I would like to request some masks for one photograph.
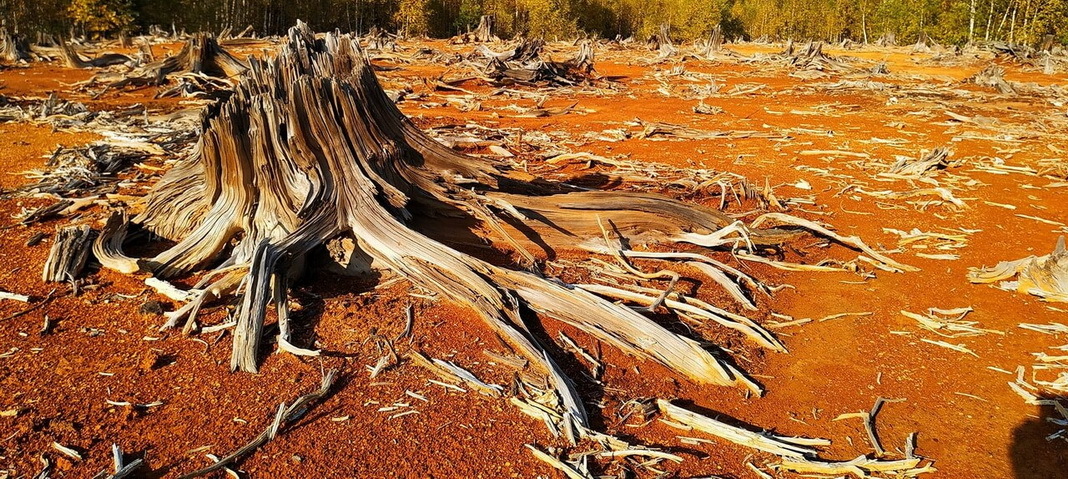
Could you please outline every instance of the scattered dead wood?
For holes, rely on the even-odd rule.
[[[562,63],[542,58],[545,42],[540,39],[524,39],[515,48],[498,54],[481,45],[475,53],[489,61],[481,69],[483,74],[495,85],[508,85],[514,83],[529,85],[572,85],[588,83],[593,80],[594,64],[594,53],[590,42],[581,43],[577,56]]]
[[[851,65],[839,59],[826,54],[823,51],[824,42],[809,42],[801,49],[795,51],[792,41],[787,47],[783,54],[787,64],[801,70],[830,71],[847,71],[853,69]]]
[[[107,479],[124,479],[129,477],[137,470],[144,465],[144,460],[139,458],[133,461],[127,462],[121,449],[117,444],[113,444],[112,451],[114,473],[108,476]]]
[[[666,424],[678,428],[687,428],[718,437],[736,444],[773,454],[780,458],[774,468],[797,472],[830,475],[852,474],[858,478],[868,478],[875,474],[886,474],[891,477],[915,477],[921,474],[936,472],[931,462],[909,454],[904,459],[890,460],[862,456],[849,461],[827,461],[819,458],[816,447],[831,445],[830,441],[825,439],[781,436],[764,431],[758,432],[725,423],[680,407],[662,399],[658,399],[657,404],[661,413],[667,418]],[[882,401],[876,401],[876,408],[868,417],[873,418]],[[874,433],[869,425],[869,435]],[[872,439],[879,449],[877,439]]]
[[[46,164],[47,169],[27,174],[32,181],[20,190],[29,193],[48,193],[65,197],[109,193],[116,191],[119,178],[117,174],[134,164],[143,161],[151,153],[160,153],[161,151],[147,151],[143,148],[124,147],[120,145],[103,142],[83,148],[59,148],[51,156]]]
[[[664,399],[657,399],[657,405],[661,413],[670,421],[702,432],[716,436],[737,444],[784,457],[792,457],[799,458],[813,456],[818,452],[811,446],[829,445],[830,441],[823,439],[814,439],[780,436],[765,432],[757,432],[731,425],[677,406]]]
[[[995,88],[1002,94],[1016,94],[1016,89],[1004,79],[1005,72],[1003,68],[995,64],[991,64],[967,80],[980,86]]]
[[[450,362],[428,358],[417,351],[410,351],[407,356],[414,364],[427,369],[447,381],[459,384],[464,384],[475,389],[483,394],[494,397],[499,397],[504,388],[495,384],[489,384],[480,380],[470,372]]]
[[[638,125],[643,127],[642,131],[635,136],[635,138],[672,137],[686,139],[708,139],[729,138],[733,139],[744,138],[789,138],[789,136],[771,132],[751,131],[718,131],[700,130],[671,123],[657,122],[644,122],[637,120]]]
[[[889,168],[888,173],[905,176],[923,176],[937,170],[944,169],[950,165],[948,159],[951,153],[949,149],[944,147],[940,147],[932,150],[918,159],[906,157],[901,158]]]
[[[366,35],[362,39],[366,47],[370,51],[378,51],[391,52],[399,50],[396,43],[398,36],[376,26],[372,26]]]
[[[177,54],[156,62],[140,67],[121,79],[108,84],[108,88],[118,88],[132,86],[162,85],[169,76],[179,74],[203,75],[224,79],[238,76],[247,70],[248,66],[219,45],[215,38],[205,33],[200,33],[189,39]]]
[[[126,55],[115,53],[106,53],[100,56],[93,58],[83,58],[73,47],[69,42],[62,42],[60,46],[60,52],[63,60],[68,67],[81,69],[90,68],[99,68],[130,63],[132,59]]]
[[[1051,254],[1037,257],[1031,256],[1013,261],[1003,261],[992,268],[971,268],[968,277],[972,283],[992,283],[1000,281],[999,288],[1038,296],[1046,301],[1059,302],[1068,302],[1068,250],[1065,245],[1065,238],[1061,236]],[[1017,281],[1001,281],[1016,277]]]
[[[179,479],[189,479],[209,474],[219,470],[253,452],[260,447],[274,439],[286,427],[303,417],[314,404],[322,400],[330,391],[337,377],[337,370],[328,370],[322,379],[319,389],[310,393],[300,396],[287,407],[285,403],[281,404],[272,422],[263,432],[250,442],[233,453],[223,458],[216,460],[211,466],[179,476]]]
[[[255,31],[253,25],[247,25],[242,31],[235,35],[232,34],[232,27],[228,27],[216,38],[221,46],[245,46],[262,44],[268,40],[256,37]]]
[[[90,227],[86,225],[79,225],[58,229],[51,249],[43,270],[42,277],[43,281],[63,282],[75,279],[80,275],[86,265],[93,240],[94,234]]]

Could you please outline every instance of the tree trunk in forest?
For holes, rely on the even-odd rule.
[[[976,4],[976,0],[970,0],[969,28],[968,37],[968,44],[970,45],[974,43],[974,30],[975,26]]]
[[[474,38],[476,42],[491,42],[497,40],[493,33],[494,30],[496,17],[492,15],[482,15],[480,18],[479,24],[474,33]]]
[[[866,46],[868,43],[868,36],[866,22],[866,9],[864,9],[864,5],[862,2],[862,32],[863,42]]]
[[[988,16],[988,20],[986,25],[986,29],[984,33],[984,40],[989,43],[990,40],[990,35],[992,24],[992,20],[994,12],[994,0],[990,0]]]
[[[579,287],[533,273],[493,264],[447,246],[434,238],[435,230],[418,231],[409,226],[417,216],[421,224],[466,221],[484,226],[494,244],[511,246],[529,271],[537,269],[528,247],[536,244],[550,251],[598,239],[622,256],[623,245],[609,242],[609,231],[649,244],[689,243],[707,247],[776,248],[807,230],[860,248],[857,239],[840,237],[817,224],[778,213],[763,214],[747,226],[721,212],[656,195],[615,191],[582,191],[570,186],[536,179],[490,160],[465,156],[424,135],[385,95],[357,41],[348,35],[329,34],[317,39],[304,23],[291,30],[277,58],[253,61],[232,95],[204,119],[203,134],[192,157],[176,165],[151,190],[140,213],[129,222],[117,211],[99,235],[93,251],[104,266],[125,273],[145,271],[163,279],[207,270],[193,301],[169,317],[169,326],[195,325],[198,310],[208,302],[233,296],[238,302],[231,369],[253,372],[258,369],[269,309],[277,316],[279,350],[305,355],[318,353],[292,345],[287,293],[292,280],[312,251],[334,240],[346,240],[350,255],[370,258],[372,266],[405,277],[417,286],[472,309],[556,389],[566,410],[564,423],[586,426],[586,412],[574,386],[547,351],[544,341],[531,326],[537,313],[573,326],[633,356],[655,362],[703,384],[745,386],[758,393],[761,388],[730,362],[710,353],[696,341],[669,331],[631,308],[590,292],[626,299],[618,288]],[[144,228],[177,243],[152,258],[130,258],[121,249],[130,227]],[[749,332],[759,343],[779,352],[785,350],[774,336],[746,318],[724,312],[720,324]],[[867,248],[863,251],[894,268],[908,269]],[[768,222],[791,225],[790,229],[760,227]],[[652,308],[670,298],[667,292]]]
[[[1014,7],[1012,13],[1010,26],[1009,39],[1009,43],[1014,44],[1015,34],[1016,16],[1018,7]]]
[[[6,29],[0,28],[0,61],[11,63],[22,61],[28,61],[32,59],[29,51],[29,47],[23,36],[16,34],[9,34]]]

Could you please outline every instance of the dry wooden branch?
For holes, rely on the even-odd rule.
[[[918,159],[908,158],[903,158],[890,167],[888,173],[906,176],[922,176],[934,170],[944,169],[949,165],[948,158],[952,152],[947,148],[941,147],[931,150],[930,152]]]
[[[815,456],[816,450],[809,446],[818,445],[829,445],[830,441],[818,439],[799,438],[780,436],[765,432],[754,432],[724,423],[677,406],[663,399],[658,399],[657,404],[661,412],[670,420],[693,428],[702,432],[720,437],[731,442],[784,457],[799,458]]]
[[[247,455],[275,438],[280,431],[304,415],[313,404],[326,396],[329,392],[337,377],[337,370],[328,370],[322,379],[319,389],[299,397],[287,408],[284,402],[280,407],[272,423],[258,436],[250,442],[233,453],[202,469],[180,476],[179,479],[188,479],[205,475],[223,468]]]
[[[17,318],[36,310],[42,307],[47,304],[53,299],[56,290],[54,287],[48,294],[44,299],[29,307],[21,311],[14,313],[0,319],[0,323],[8,320]]]

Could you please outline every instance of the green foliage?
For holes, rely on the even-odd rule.
[[[428,18],[429,6],[427,0],[399,0],[399,4],[396,12],[394,15],[394,20],[399,26],[401,32],[411,36],[417,36],[429,34],[429,22]]]
[[[1037,2],[1035,15],[1027,33],[1028,41],[1039,42],[1048,34],[1053,34],[1056,40],[1063,43],[1068,41],[1068,0],[1046,0]]]
[[[133,24],[133,11],[129,0],[72,0],[68,6],[67,11],[74,25],[80,28],[87,34],[91,36],[101,36],[124,32]]]
[[[516,9],[519,13],[517,28],[518,32],[530,37],[550,38],[571,36],[577,32],[576,24],[570,10],[570,3],[566,0],[516,0]]]
[[[483,9],[481,4],[474,0],[461,0],[459,10],[455,21],[453,24],[457,33],[475,28],[478,24],[483,13]]]
[[[673,38],[679,42],[704,38],[719,25],[727,38],[807,39],[873,41],[891,32],[902,45],[925,37],[944,44],[961,45],[969,41],[1014,41],[1035,45],[1050,33],[1060,42],[1068,42],[1068,0],[315,0],[303,2],[288,0],[15,0],[0,0],[0,16],[12,30],[66,33],[72,27],[93,36],[112,35],[128,30],[145,30],[152,24],[169,30],[172,23],[178,30],[219,32],[228,27],[239,29],[251,24],[258,34],[280,34],[299,18],[309,22],[317,29],[365,32],[373,26],[414,35],[450,36],[477,26],[480,15],[496,16],[495,34],[502,38],[525,35],[549,39],[570,37],[582,31],[609,38],[619,35],[644,39],[658,32],[661,24],[668,23]]]

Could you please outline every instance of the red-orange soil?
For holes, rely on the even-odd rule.
[[[604,388],[581,387],[598,429],[682,455],[684,463],[659,466],[682,476],[755,477],[744,462],[765,466],[775,458],[721,441],[693,446],[679,443],[681,432],[656,421],[643,426],[618,422],[617,407],[639,397],[680,398],[701,409],[784,434],[832,439],[824,457],[846,460],[872,452],[860,419],[833,420],[841,414],[869,410],[877,397],[905,399],[885,405],[877,420],[880,438],[892,457],[899,457],[909,433],[918,432],[918,454],[933,459],[938,471],[924,478],[1068,478],[1065,442],[1044,439],[1055,429],[1005,384],[1014,378],[989,367],[1011,371],[1066,339],[1019,329],[1018,323],[1065,322],[1065,311],[1030,296],[967,283],[967,269],[1049,251],[1065,228],[1018,216],[1022,214],[1068,224],[1064,189],[1045,177],[981,172],[969,164],[996,155],[1012,165],[1033,166],[1043,158],[1064,158],[1068,137],[1039,130],[1048,117],[1065,114],[1065,106],[1032,99],[993,98],[988,90],[961,82],[991,62],[988,56],[956,66],[938,66],[902,48],[827,52],[886,62],[893,76],[884,81],[905,85],[943,84],[984,96],[930,99],[877,91],[805,89],[837,78],[807,80],[786,76],[792,70],[755,63],[685,61],[686,71],[713,75],[724,93],[740,83],[767,85],[753,94],[709,96],[703,103],[724,109],[719,115],[696,115],[681,88],[702,81],[652,74],[669,72],[673,64],[647,66],[638,61],[652,52],[598,52],[598,74],[620,77],[617,94],[547,92],[546,108],[578,104],[571,114],[522,119],[506,105],[534,106],[536,99],[483,98],[480,111],[462,112],[443,99],[463,93],[430,92],[422,79],[460,74],[440,66],[414,63],[380,74],[387,89],[408,85],[433,95],[426,101],[401,101],[401,109],[423,127],[473,122],[486,127],[551,133],[568,149],[638,161],[734,172],[774,187],[779,199],[815,195],[816,204],[794,214],[833,225],[844,235],[858,235],[877,248],[896,249],[897,237],[883,229],[936,231],[945,228],[975,230],[956,260],[922,259],[908,246],[889,255],[922,271],[896,274],[880,271],[868,281],[853,273],[784,272],[757,265],[750,272],[767,283],[793,285],[757,302],[763,309],[798,318],[821,318],[840,313],[871,313],[776,329],[790,353],[763,353],[734,335],[711,328],[698,329],[704,338],[731,350],[739,363],[768,389],[764,398],[748,397],[737,389],[698,386],[656,364],[638,362],[603,344]],[[172,477],[209,464],[203,454],[227,455],[263,430],[279,404],[316,388],[324,368],[340,368],[344,374],[336,391],[292,428],[238,465],[251,477],[554,477],[558,473],[531,455],[523,445],[562,446],[539,422],[523,415],[506,400],[450,391],[428,383],[431,373],[405,363],[371,380],[366,369],[379,359],[367,339],[375,333],[392,338],[403,329],[405,305],[415,306],[414,345],[431,356],[455,361],[487,381],[510,385],[512,372],[482,354],[500,343],[473,314],[455,305],[411,297],[405,281],[374,290],[374,281],[315,274],[296,287],[298,343],[329,352],[314,361],[280,353],[266,356],[259,374],[231,374],[228,368],[230,335],[187,336],[158,330],[162,317],[139,312],[146,300],[168,301],[143,285],[143,278],[94,270],[78,296],[63,295],[69,286],[43,283],[39,275],[51,241],[30,248],[23,244],[37,232],[50,234],[67,220],[18,227],[18,213],[49,201],[7,194],[0,202],[0,289],[43,298],[56,288],[58,297],[36,311],[0,323],[0,411],[19,411],[0,418],[0,477],[30,477],[39,470],[41,453],[57,463],[56,477],[89,477],[109,467],[111,443],[147,462],[147,477]],[[947,144],[966,162],[953,171],[979,182],[954,193],[968,205],[960,210],[841,193],[843,182],[871,180],[872,172],[849,166],[856,158],[799,154],[804,150],[849,150],[887,161]],[[65,87],[92,74],[48,64],[0,71],[0,94],[42,97],[53,91],[99,110],[143,101],[153,110],[174,110],[179,101],[152,102],[153,89],[108,93],[95,100]],[[83,145],[99,138],[90,132],[53,132],[50,126],[0,123],[0,187],[7,191],[27,181],[19,173],[40,167],[56,145]],[[696,140],[629,139],[615,142],[584,138],[585,133],[619,128],[632,119],[677,123],[703,130],[783,131],[797,127],[823,134],[791,132],[790,142],[763,138]],[[923,342],[921,338],[944,340],[899,313],[967,306],[975,309],[968,319],[1001,333],[946,340],[965,344],[977,357]],[[1022,132],[1010,144],[956,136],[979,127],[946,123],[945,112],[985,117]],[[842,247],[819,248],[815,239],[798,243],[807,263],[826,258],[851,259],[856,255]],[[1066,76],[1048,76],[1004,63],[1010,80],[1066,85]],[[595,350],[593,338],[546,320],[547,334],[561,329],[586,348]],[[706,284],[699,296],[733,308],[728,297]],[[80,451],[83,461],[70,461],[51,447],[53,441]],[[508,145],[522,160],[541,161],[532,147]],[[2,300],[0,319],[28,307],[20,302]],[[743,54],[774,51],[771,47],[729,46]],[[482,94],[495,89],[470,80],[460,86]],[[148,408],[110,405],[108,401],[163,404]],[[565,367],[577,377],[584,364],[568,359]],[[807,167],[832,170],[839,178],[820,175]],[[900,144],[871,142],[872,138],[908,140]],[[431,41],[432,48],[471,50]],[[226,313],[215,309],[207,321],[219,321]],[[397,402],[411,406],[379,413]],[[425,402],[405,394],[407,390],[426,396]],[[1016,205],[1012,211],[983,201]],[[54,327],[41,334],[46,315]],[[390,419],[409,408],[420,412]],[[803,179],[812,190],[792,187]]]

